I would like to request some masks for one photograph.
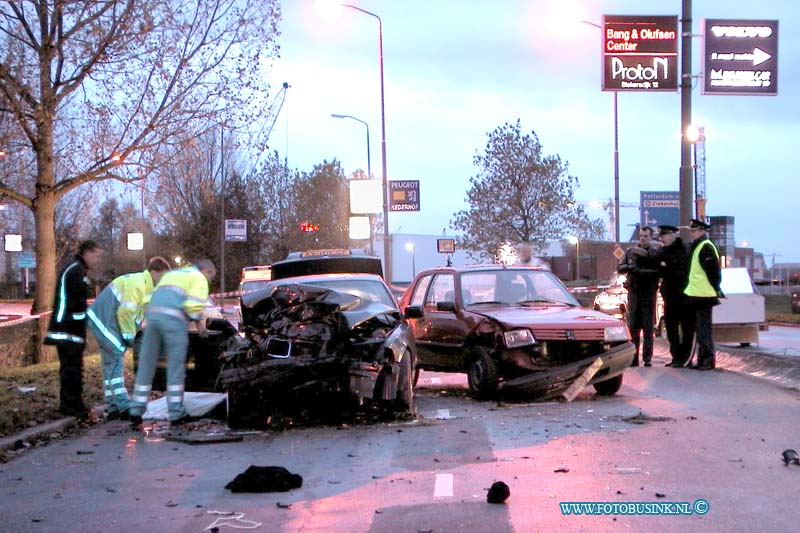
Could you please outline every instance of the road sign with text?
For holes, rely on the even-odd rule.
[[[677,191],[640,191],[640,197],[641,225],[655,228],[662,225],[667,225],[678,226],[680,217],[680,193]]]
[[[604,15],[602,27],[602,91],[675,91],[678,87],[678,16],[632,16]]]
[[[395,212],[400,211],[420,211],[420,186],[418,180],[389,180],[389,210]]]
[[[703,58],[704,94],[773,95],[777,95],[778,85],[778,20],[742,20],[708,19],[704,21],[704,45]]]

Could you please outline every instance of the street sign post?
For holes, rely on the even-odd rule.
[[[401,211],[420,211],[420,186],[418,180],[389,180],[390,198],[390,211],[394,212]]]
[[[602,27],[602,91],[676,91],[678,87],[678,16],[634,16],[604,15]]]
[[[705,19],[704,26],[703,75],[704,79],[703,94],[719,95],[724,94],[749,95],[777,95],[778,85],[778,20],[747,20]]]
[[[641,226],[649,226],[654,228],[661,225],[665,225],[680,226],[680,193],[677,191],[640,191],[640,198]]]
[[[36,268],[36,260],[35,255],[33,251],[21,251],[18,257],[18,268]]]
[[[247,221],[238,219],[225,219],[225,241],[244,242],[247,240]]]

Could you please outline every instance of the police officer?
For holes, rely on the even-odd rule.
[[[643,346],[641,352],[644,366],[648,367],[652,366],[653,345],[656,299],[659,276],[659,264],[656,255],[657,248],[652,241],[652,228],[646,226],[640,228],[638,233],[639,242],[628,250],[617,268],[618,272],[626,274],[625,286],[628,291],[628,321],[632,339],[636,348],[636,355],[630,366],[639,366],[639,345]]]
[[[679,236],[677,227],[663,224],[659,229],[659,239],[662,245],[657,254],[662,279],[660,289],[664,305],[664,318],[667,338],[669,343],[672,360],[665,366],[672,367],[681,367],[685,365],[691,354],[694,331],[695,312],[685,306],[683,290],[686,286],[688,263],[688,259],[686,247]]]
[[[123,357],[127,347],[132,346],[135,335],[143,317],[144,302],[151,294],[164,273],[171,269],[167,259],[156,257],[150,260],[146,269],[142,272],[132,273],[117,277],[104,288],[87,311],[88,327],[97,340],[101,354],[104,390],[108,419],[127,419],[130,400],[124,382],[124,368]]]
[[[712,334],[712,308],[720,303],[719,298],[725,297],[720,288],[721,278],[721,269],[718,250],[714,244],[707,236],[707,230],[712,227],[705,222],[692,218],[688,227],[692,243],[689,252],[689,263],[687,284],[684,292],[687,303],[694,312],[695,316],[695,332],[698,349],[698,358],[697,363],[689,368],[701,370],[711,370],[715,368],[715,349]]]
[[[129,410],[130,418],[134,427],[142,423],[141,417],[147,406],[158,359],[163,351],[167,356],[167,402],[169,421],[175,426],[189,421],[190,417],[183,404],[188,343],[188,321],[195,321],[200,335],[204,336],[208,334],[202,317],[209,292],[209,284],[216,274],[216,268],[210,260],[204,259],[188,267],[170,271],[162,277],[145,309],[146,326],[144,330],[137,374]]]
[[[55,290],[53,309],[44,344],[56,346],[59,358],[60,394],[60,412],[83,420],[90,414],[82,399],[83,352],[85,348],[87,299],[89,295],[89,281],[86,270],[96,269],[100,263],[103,251],[95,241],[88,240],[80,243],[74,257],[59,273]]]

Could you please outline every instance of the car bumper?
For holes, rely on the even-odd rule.
[[[611,349],[601,355],[584,359],[578,362],[541,372],[536,372],[500,383],[501,388],[531,394],[538,394],[545,395],[556,394],[568,387],[599,357],[603,364],[588,384],[592,384],[610,379],[624,372],[630,365],[634,358],[636,352],[633,343],[627,342]]]

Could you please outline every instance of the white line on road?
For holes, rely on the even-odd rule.
[[[437,474],[436,477],[434,491],[434,498],[445,498],[453,496],[453,474]]]

